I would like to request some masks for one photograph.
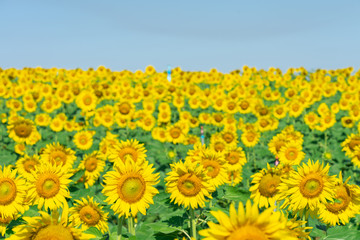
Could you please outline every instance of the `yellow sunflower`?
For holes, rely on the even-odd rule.
[[[86,150],[90,149],[93,144],[93,136],[95,135],[95,131],[79,131],[81,132],[77,132],[74,136],[73,141],[78,149],[82,150]]]
[[[32,145],[32,141],[36,136],[34,135],[39,135],[38,130],[37,132],[36,127],[33,122],[34,121],[20,117],[16,117],[18,118],[11,119],[10,117],[9,124],[7,127],[8,129],[9,137],[13,139],[15,142],[20,143],[24,143]]]
[[[333,201],[334,194],[333,190],[335,185],[335,176],[328,176],[328,172],[330,167],[328,164],[324,167],[319,161],[315,162],[309,160],[308,163],[303,163],[302,166],[298,166],[296,171],[291,172],[288,179],[282,178],[282,182],[278,185],[279,199],[284,199],[283,208],[289,206],[289,210],[293,210],[295,212],[299,212],[301,216],[305,210],[308,209],[312,212],[315,212],[317,208],[319,208],[320,204],[325,204],[329,201]]]
[[[224,157],[228,164],[228,167],[227,167],[229,171],[235,171],[241,169],[242,167],[247,161],[245,154],[242,148],[241,147],[233,146],[229,146],[224,152]]]
[[[124,100],[126,101],[122,101],[115,104],[115,108],[117,109],[116,117],[124,118],[128,120],[132,117],[136,109],[135,105],[132,102],[128,101]]]
[[[181,162],[170,164],[172,171],[166,174],[169,175],[165,178],[166,186],[166,191],[171,194],[170,196],[171,202],[174,202],[175,204],[182,205],[186,208],[190,208],[194,209],[205,206],[205,198],[212,198],[211,192],[215,191],[215,187],[209,183],[210,178],[202,165],[198,164],[198,162],[193,162],[188,158],[185,162]]]
[[[95,94],[91,91],[87,90],[84,90],[77,96],[75,101],[77,105],[82,111],[87,112],[91,111],[95,109],[97,104],[97,98]]]
[[[345,155],[351,158],[354,156],[355,148],[358,146],[360,146],[360,134],[354,134],[352,133],[351,135],[347,137],[347,139],[343,142],[341,144],[342,148],[343,146],[342,151],[345,151]]]
[[[224,158],[223,154],[207,148],[202,150],[200,154],[198,156],[194,157],[195,161],[199,162],[203,167],[205,170],[207,175],[210,177],[207,182],[209,183],[216,188],[221,185],[225,183],[227,183],[228,176],[227,175],[228,166],[226,161]]]
[[[327,224],[334,226],[337,224],[342,224],[346,225],[350,219],[360,212],[360,187],[356,185],[352,185],[347,183],[349,181],[350,177],[344,182],[343,181],[341,171],[339,177],[336,181],[335,189],[335,202],[326,204],[320,205],[318,213],[321,221]]]
[[[211,213],[217,220],[219,224],[212,222],[208,222],[209,228],[199,231],[199,234],[205,237],[204,240],[218,240],[259,239],[263,240],[267,239],[276,240],[298,240],[287,227],[287,220],[283,218],[280,212],[274,212],[272,208],[267,209],[260,214],[257,205],[251,205],[251,202],[248,200],[245,208],[242,202],[239,203],[237,211],[233,203],[230,206],[229,216],[220,210],[216,211],[211,211]]]
[[[81,225],[83,231],[87,230],[90,227],[94,227],[101,231],[104,235],[108,230],[108,225],[107,221],[108,217],[108,213],[105,213],[99,205],[99,203],[95,202],[92,197],[87,196],[87,199],[83,198],[80,200],[75,200],[75,203],[73,207],[69,209],[70,218],[68,219],[73,223],[75,227],[79,227]]]
[[[71,182],[70,178],[72,174],[67,172],[67,170],[60,165],[43,164],[35,168],[37,169],[31,172],[32,176],[29,177],[28,182],[28,196],[30,200],[34,205],[38,204],[38,209],[42,209],[44,207],[45,210],[49,209],[52,210],[58,209],[67,206],[67,202],[66,198],[70,198],[70,193],[67,186]]]
[[[17,217],[21,215],[20,214],[11,216],[5,217],[1,214],[0,215],[0,237],[3,236],[5,236],[6,231],[8,226],[11,222],[12,220],[16,220]]]
[[[43,240],[47,239],[76,240],[88,240],[94,238],[95,236],[90,234],[86,234],[81,230],[74,228],[73,224],[67,224],[67,216],[63,216],[59,220],[59,213],[56,211],[51,213],[51,215],[45,212],[39,211],[41,216],[29,217],[22,217],[26,222],[25,224],[19,225],[13,228],[14,234],[9,237],[8,240]]]
[[[105,161],[100,158],[99,156],[100,156],[96,150],[92,153],[87,155],[85,154],[82,161],[80,163],[78,167],[78,169],[83,170],[85,170],[84,177],[87,180],[84,182],[86,190],[89,186],[93,186],[96,180],[100,177],[100,173],[104,170],[105,165]]]
[[[109,171],[104,176],[104,182],[105,184],[102,193],[107,197],[105,201],[110,205],[112,210],[120,216],[124,215],[127,217],[131,216],[135,217],[139,211],[144,215],[146,215],[146,210],[149,206],[149,204],[153,204],[153,199],[154,195],[158,194],[158,190],[154,187],[159,181],[159,174],[153,174],[154,169],[152,164],[149,165],[145,160],[141,166],[130,159],[129,159],[124,162],[120,160],[115,168],[115,171]]]
[[[67,148],[64,146],[58,143],[47,144],[40,155],[40,160],[43,162],[47,162],[51,164],[55,164],[64,168],[65,169],[72,169],[74,161],[76,160],[75,152],[69,148]]]
[[[288,141],[285,137],[285,136],[281,134],[278,134],[272,138],[268,144],[269,151],[276,156],[277,158],[279,154],[282,147],[285,146]]]
[[[31,171],[35,170],[35,167],[41,163],[38,155],[29,156],[25,154],[23,157],[19,158],[16,162],[16,166],[19,175],[25,177],[23,178],[28,179],[29,176],[31,176]]]
[[[279,157],[279,161],[285,164],[298,165],[304,158],[306,153],[302,152],[302,147],[300,143],[295,141],[289,141],[291,142],[287,142],[284,146],[281,147],[278,157]]]
[[[177,123],[176,123],[167,127],[166,136],[167,134],[167,139],[168,141],[174,143],[172,144],[182,143],[184,142],[186,138],[185,138],[189,130],[189,129],[188,125],[184,122],[179,122]]]
[[[275,168],[271,168],[269,164],[267,164],[267,169],[263,169],[259,172],[251,176],[252,180],[251,183],[252,185],[249,190],[251,194],[250,198],[253,200],[254,204],[260,208],[264,207],[267,208],[270,206],[275,206],[276,196],[278,192],[277,188],[281,181],[280,179],[281,175],[281,171]]]
[[[257,131],[246,131],[242,133],[241,138],[242,143],[247,147],[254,147],[259,141],[260,137],[260,133]]]
[[[121,141],[110,148],[108,158],[110,162],[114,162],[115,166],[116,165],[120,162],[124,162],[128,159],[126,158],[130,158],[135,162],[136,162],[140,165],[144,162],[147,156],[146,154],[147,150],[145,149],[144,144],[140,144],[136,139],[130,139],[132,140]]]
[[[24,213],[26,206],[24,205],[26,194],[27,188],[25,180],[19,176],[16,177],[17,170],[11,170],[11,167],[9,166],[3,168],[0,164],[0,216],[2,216],[5,218],[13,216],[19,212]]]

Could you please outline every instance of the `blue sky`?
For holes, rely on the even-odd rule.
[[[127,69],[133,71],[152,65],[159,71],[163,71],[170,67],[180,66],[183,70],[194,71],[208,71],[212,68],[216,68],[220,71],[227,72],[240,68],[244,65],[267,69],[272,66],[285,70],[290,67],[303,66],[310,70],[318,68],[333,69],[351,66],[360,69],[360,1],[225,1],[154,1],[102,1],[84,0],[62,1],[30,1],[0,0],[0,68],[17,68],[41,66],[46,68],[55,67],[71,69],[79,67],[85,69],[102,65],[114,70]]]

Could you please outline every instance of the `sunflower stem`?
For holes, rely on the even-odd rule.
[[[191,235],[194,240],[197,240],[196,222],[194,210],[193,208],[190,208],[190,213],[191,223],[190,221],[191,225],[191,233],[192,233]]]
[[[135,236],[135,232],[134,221],[134,217],[132,216],[131,215],[128,219],[128,229],[129,233],[133,236]]]
[[[122,236],[122,228],[124,217],[125,216],[122,216],[118,218],[117,234],[117,240],[121,240]]]

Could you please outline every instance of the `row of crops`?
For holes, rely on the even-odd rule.
[[[360,239],[360,190],[359,186],[360,148],[359,120],[360,116],[360,71],[355,72],[353,68],[308,71],[303,68],[291,68],[284,72],[275,68],[264,70],[247,67],[225,74],[213,69],[208,72],[188,72],[176,67],[169,72],[158,72],[150,65],[143,71],[113,71],[102,66],[96,69],[77,69],[71,70],[52,68],[0,69],[0,236],[10,240],[79,239],[179,239],[253,239],[257,240],[296,239]]]

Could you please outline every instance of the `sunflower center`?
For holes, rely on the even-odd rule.
[[[31,159],[27,159],[29,160],[26,160],[23,164],[25,171],[29,173],[34,170],[35,170],[35,166],[39,163],[36,161]]]
[[[356,149],[354,148],[360,145],[360,140],[358,139],[354,139],[352,140],[351,140],[349,144],[349,148],[354,151]]]
[[[129,113],[130,111],[130,105],[127,103],[122,103],[119,105],[119,109],[120,113],[125,115]]]
[[[242,101],[240,105],[240,107],[243,109],[241,110],[245,110],[249,107],[249,103],[246,101]]]
[[[24,138],[25,138],[29,137],[32,132],[32,127],[29,123],[23,122],[15,124],[14,129],[15,134],[19,137]]]
[[[221,151],[225,150],[225,144],[221,142],[216,142],[214,146],[214,150],[218,152],[223,152]]]
[[[273,197],[277,192],[277,187],[281,181],[280,180],[280,176],[274,174],[268,173],[265,175],[264,175],[260,181],[259,186],[259,191],[262,196],[269,197]]]
[[[170,134],[172,138],[179,138],[181,134],[181,130],[179,128],[175,127],[176,128],[172,128],[170,131]]]
[[[223,133],[223,138],[227,143],[231,143],[234,139],[234,138],[233,134],[229,133],[225,133],[224,135]]]
[[[69,229],[64,227],[61,225],[49,225],[45,227],[40,229],[33,238],[35,240],[74,240],[74,238],[72,235],[72,234]]]
[[[0,181],[0,205],[7,205],[14,201],[14,200],[16,197],[16,193],[17,189],[15,184],[14,181],[8,178],[1,178]]]
[[[50,160],[51,158],[51,163],[55,163],[58,167],[60,164],[65,165],[66,163],[66,158],[67,158],[65,153],[63,151],[55,150],[55,151],[51,153]]]
[[[312,198],[316,197],[322,192],[323,188],[323,181],[320,176],[319,176],[315,174],[310,174],[303,179],[300,184],[300,191],[304,197],[308,198]]]
[[[236,152],[230,152],[230,153],[226,155],[226,160],[227,160],[229,164],[234,165],[239,162],[240,157],[238,153]]]
[[[250,225],[246,225],[244,226],[239,228],[232,232],[230,236],[225,239],[228,240],[239,240],[237,239],[246,240],[267,240],[268,238],[266,235],[266,233],[262,231],[257,227]]]
[[[200,179],[195,175],[188,173],[185,174],[179,178],[178,182],[177,187],[180,193],[186,196],[195,196],[201,191],[202,185]]]
[[[129,156],[133,161],[135,161],[137,160],[137,153],[135,149],[128,147],[127,147],[123,149],[119,152],[119,156],[124,163]]]
[[[140,200],[143,196],[145,191],[146,185],[145,181],[144,181],[143,177],[137,174],[131,174],[130,176],[126,176],[126,175],[121,179],[118,185],[118,193],[120,198],[125,201],[129,203],[134,203]]]
[[[253,132],[249,132],[246,134],[246,138],[248,142],[253,142],[255,139],[255,134]]]
[[[86,105],[90,105],[92,102],[92,98],[89,96],[85,96],[83,99],[83,103]]]
[[[215,161],[209,160],[205,161],[203,163],[204,168],[207,170],[207,175],[211,177],[211,178],[215,178],[219,173],[220,171],[220,167],[221,167],[219,163]]]
[[[296,148],[292,147],[291,147],[287,149],[285,153],[285,155],[288,160],[295,160],[297,157],[298,153]]]
[[[50,173],[41,174],[36,183],[36,188],[37,192],[41,197],[48,198],[54,197],[59,192],[60,188],[60,183],[59,178],[54,174]]]
[[[85,164],[85,167],[86,171],[91,172],[93,172],[97,167],[97,162],[98,160],[96,158],[92,157],[86,160],[84,166]]]
[[[94,226],[99,222],[101,217],[98,211],[92,207],[88,205],[87,205],[82,208],[81,209],[79,213],[81,220],[85,222],[86,224],[90,226]]]
[[[338,201],[334,203],[332,203],[326,204],[326,208],[331,212],[336,214],[346,209],[351,201],[350,192],[345,186],[338,186],[335,199]]]

